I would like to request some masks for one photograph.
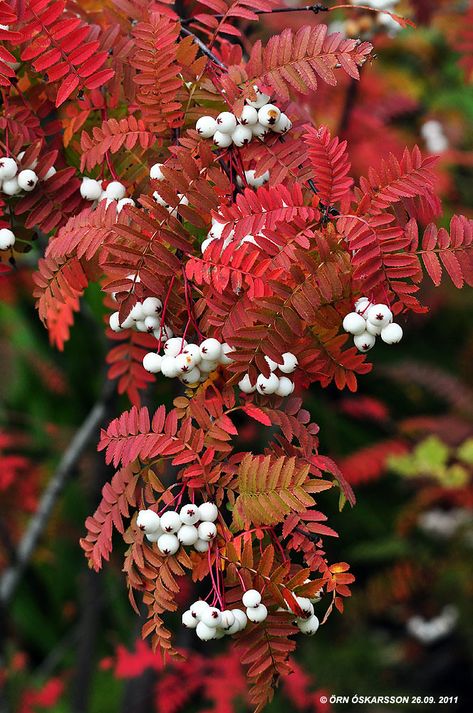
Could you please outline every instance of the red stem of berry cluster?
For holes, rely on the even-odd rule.
[[[174,274],[171,278],[166,296],[164,301],[161,319],[160,336],[158,342],[157,352],[161,351],[162,341],[162,337],[165,320],[168,304],[176,277]]]

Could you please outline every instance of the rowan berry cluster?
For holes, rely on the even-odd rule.
[[[221,610],[216,607],[210,606],[205,600],[198,600],[191,605],[189,609],[182,614],[182,623],[186,628],[195,629],[199,639],[206,641],[222,638],[226,635],[233,635],[244,629],[247,624],[247,616],[241,609]]]
[[[86,177],[83,177],[80,191],[81,195],[84,199],[95,203],[96,205],[106,199],[107,208],[111,202],[116,201],[117,214],[127,205],[135,205],[134,200],[126,196],[126,188],[121,182],[114,180],[109,182],[105,185],[102,180],[97,180]]]
[[[229,345],[220,343],[217,339],[211,338],[206,339],[199,345],[191,343],[180,337],[166,339],[163,348],[163,356],[154,351],[146,354],[143,360],[143,366],[149,373],[161,373],[168,378],[178,378],[186,385],[193,385],[206,381],[210,373],[214,372],[220,365],[228,365],[232,361],[228,354],[233,350]]]
[[[147,297],[142,301],[137,301],[126,318],[121,323],[118,311],[112,313],[109,318],[109,326],[113,331],[118,332],[127,329],[135,329],[140,332],[144,332],[153,333],[155,337],[163,343],[174,336],[171,329],[161,323],[162,303],[160,299],[155,297]],[[131,274],[128,279],[134,279]]]
[[[403,336],[403,332],[402,327],[398,324],[393,322],[393,314],[387,305],[381,303],[377,304],[372,304],[367,297],[361,297],[355,304],[355,311],[346,315],[343,321],[343,329],[354,336],[354,343],[358,350],[362,352],[367,352],[375,345],[377,336],[380,336],[383,341],[387,344],[392,344],[400,342]]]
[[[256,99],[252,101],[247,98],[246,105],[239,116],[227,111],[221,112],[216,119],[210,116],[201,116],[196,123],[196,129],[200,136],[204,138],[213,139],[213,143],[219,148],[226,148],[231,146],[242,147],[248,144],[254,138],[262,140],[272,132],[279,134],[284,134],[292,128],[292,122],[280,109],[270,102],[270,96],[263,93],[255,86]]]
[[[140,511],[137,518],[137,526],[144,531],[148,542],[156,543],[159,550],[163,555],[170,556],[175,555],[181,546],[193,546],[196,551],[202,553],[208,550],[211,542],[216,537],[217,529],[215,522],[218,516],[218,510],[215,504],[210,502],[206,502],[199,506],[190,503],[181,507],[180,511],[168,510],[160,515],[150,509]]]
[[[179,202],[178,206],[171,206],[164,200],[156,189],[153,193],[153,197],[157,203],[167,209],[172,216],[176,217],[179,212],[179,208],[184,205],[187,206],[189,202],[187,197],[178,192]],[[161,169],[164,164],[156,163],[150,168],[150,179],[157,181],[161,181],[165,178]]]
[[[255,384],[252,384],[248,373],[241,379],[238,385],[240,389],[243,393],[249,394],[255,391],[263,395],[275,395],[283,397],[290,395],[294,390],[294,384],[289,377],[284,375],[294,372],[298,365],[298,361],[296,356],[288,351],[281,356],[281,362],[276,362],[265,355],[265,359],[269,366],[271,371],[270,375],[266,378],[262,373],[258,376]],[[282,372],[282,375],[276,373],[277,371]]]
[[[20,165],[26,152],[22,152],[18,155],[16,160],[11,157],[0,157],[0,191],[7,196],[15,196],[23,191],[28,192],[33,191],[40,179],[34,170],[37,166],[36,160],[29,166],[20,169]],[[55,167],[50,167],[42,180],[46,181],[56,173]]]

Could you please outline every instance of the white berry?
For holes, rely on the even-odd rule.
[[[209,542],[204,540],[198,539],[196,543],[194,544],[194,548],[197,552],[202,553],[204,553],[208,551],[209,547]]]
[[[234,614],[231,610],[225,610],[221,612],[221,618],[220,625],[223,629],[227,630],[232,627],[236,620]]]
[[[249,589],[243,594],[242,601],[243,605],[247,608],[257,607],[261,602],[261,593],[254,589]]]
[[[185,340],[180,337],[174,337],[167,340],[164,346],[164,351],[166,356],[171,357],[176,357],[180,353],[181,353],[187,344]]]
[[[375,304],[369,308],[366,316],[368,321],[374,325],[383,327],[392,322],[393,316],[392,312],[386,305],[382,304]]]
[[[256,385],[252,385],[248,374],[247,374],[239,381],[238,386],[242,392],[248,394],[253,393],[256,389]]]
[[[203,600],[198,600],[192,604],[189,610],[194,618],[200,621],[200,619],[203,613],[210,606],[207,602]]]
[[[181,526],[177,533],[178,539],[182,545],[187,546],[191,546],[195,544],[199,538],[197,528],[193,525],[186,525]]]
[[[216,638],[216,629],[213,627],[209,627],[200,620],[196,628],[196,633],[199,639],[206,641]]]
[[[293,393],[295,386],[293,382],[287,377],[283,376],[284,377],[279,377],[279,382],[278,387],[275,392],[276,396],[284,397],[288,396]]]
[[[313,615],[314,611],[313,605],[309,598],[297,596],[296,600],[299,606],[303,612],[304,618],[307,618]]]
[[[224,365],[227,365],[233,363],[233,359],[226,355],[233,352],[233,348],[227,343],[223,343],[222,345],[222,349],[220,359],[220,363]]]
[[[161,372],[161,364],[163,357],[155,352],[150,352],[145,355],[142,363],[144,368],[147,372],[155,374]]]
[[[211,360],[206,359],[202,359],[200,363],[199,364],[199,370],[203,373],[209,374],[210,373],[214,371],[218,368],[220,362],[216,360],[211,361]]]
[[[298,626],[301,632],[307,635],[311,635],[315,634],[319,627],[319,621],[316,615],[314,614],[305,620],[298,620]]]
[[[190,503],[183,506],[182,507],[179,514],[181,521],[184,525],[193,525],[199,521],[200,517],[199,512],[199,508],[195,505]]]
[[[250,126],[253,135],[261,140],[265,140],[264,139],[270,132],[270,128],[262,125],[259,121],[258,123]]]
[[[179,539],[175,536],[177,535],[165,533],[158,538],[157,544],[158,548],[163,555],[170,556],[175,555],[180,546]]]
[[[354,343],[358,350],[362,352],[366,352],[370,350],[374,346],[376,341],[376,337],[370,334],[367,331],[363,333],[354,337]]]
[[[232,611],[236,621],[239,625],[239,630],[243,630],[246,627],[247,623],[247,616],[245,612],[244,612],[240,609],[233,609]]]
[[[110,182],[105,190],[106,197],[112,200],[119,200],[124,198],[126,194],[126,190],[125,186],[121,183],[117,181]]]
[[[183,625],[187,628],[191,629],[195,629],[197,625],[197,619],[193,616],[191,611],[187,610],[182,614],[181,621]]]
[[[345,316],[342,326],[345,331],[353,335],[362,334],[366,329],[366,322],[364,318],[359,313],[355,312],[351,312]]]
[[[213,137],[213,141],[215,145],[219,148],[225,148],[229,147],[232,143],[232,139],[230,134],[217,130]]]
[[[201,616],[201,621],[209,627],[212,628],[217,628],[221,623],[221,612],[217,608],[213,607],[209,607],[204,610]]]
[[[204,522],[216,522],[218,515],[218,508],[214,503],[210,502],[204,502],[199,506],[198,511],[199,519]]]
[[[20,188],[17,178],[18,177],[14,177],[3,181],[1,190],[5,195],[12,196],[17,195],[21,190],[21,186]]]
[[[198,119],[196,123],[196,131],[204,138],[209,138],[213,137],[218,127],[217,121],[213,117],[209,116],[203,116]]]
[[[147,534],[152,534],[158,532],[160,529],[160,519],[158,515],[153,511],[149,509],[139,511],[136,523],[139,528],[143,530]]]
[[[115,332],[120,332],[121,328],[119,320],[119,312],[117,311],[113,313],[112,313],[109,318],[109,325],[111,329]]]
[[[253,125],[257,123],[258,119],[258,113],[256,108],[247,104],[243,109],[239,119],[240,124],[245,125]]]
[[[124,207],[128,205],[135,206],[135,202],[133,199],[129,198],[123,198],[117,201],[117,213],[120,213]]]
[[[222,347],[221,343],[217,340],[213,338],[210,338],[203,341],[200,346],[200,351],[202,359],[210,361],[216,361],[220,359],[222,351]]]
[[[207,522],[205,521],[200,523],[198,527],[198,538],[208,542],[212,540],[216,537],[217,531],[216,526],[214,522]]]
[[[256,99],[253,101],[249,99],[246,99],[246,103],[250,106],[259,109],[265,105],[270,101],[270,96],[261,92],[258,87],[254,84],[253,88],[256,94]]]
[[[280,111],[275,105],[271,104],[267,104],[258,110],[258,122],[262,125],[266,127],[272,128],[276,124],[279,119],[281,115]]]
[[[245,172],[245,176],[248,184],[253,187],[257,188],[263,185],[269,181],[270,175],[269,171],[267,171],[257,178],[256,177],[256,170],[249,170]]]
[[[137,302],[133,307],[130,312],[130,315],[133,320],[138,321],[144,321],[146,315],[144,313],[143,309],[143,305],[141,302]]]
[[[198,366],[202,358],[199,346],[191,343],[186,345],[182,352],[186,357],[188,361],[187,362],[190,368],[195,367],[193,366]]]
[[[170,510],[163,513],[160,523],[162,530],[167,533],[174,534],[179,530],[182,525],[182,523],[178,513],[175,511]]]
[[[200,369],[197,367],[193,367],[189,372],[182,373],[181,378],[182,383],[189,385],[195,384],[199,382],[201,375]]]
[[[289,352],[287,352],[282,355],[283,363],[278,365],[280,371],[286,374],[292,373],[296,369],[298,365],[298,361],[296,356]]]
[[[163,164],[161,163],[157,163],[150,167],[150,178],[156,180],[162,180],[164,179],[164,175],[161,170],[161,168]]]
[[[43,180],[46,181],[48,180],[58,172],[54,166],[51,166],[46,173]]]
[[[0,228],[0,250],[6,250],[12,247],[15,243],[16,239],[14,233],[10,229],[6,228]]]
[[[277,376],[272,372],[269,377],[266,377],[262,374],[259,375],[257,379],[256,386],[258,392],[263,395],[270,395],[275,393],[279,385],[279,380]]]
[[[267,609],[265,605],[261,603],[258,606],[254,607],[247,608],[246,615],[249,620],[255,623],[260,623],[264,621],[267,617],[268,613]]]
[[[403,336],[403,332],[402,327],[398,324],[393,322],[384,327],[381,332],[381,339],[387,344],[392,344],[400,342]]]
[[[235,129],[237,125],[237,121],[235,115],[230,112],[225,111],[220,113],[217,117],[216,121],[218,132],[225,134],[232,134]]]
[[[8,180],[13,178],[17,175],[18,167],[17,163],[13,158],[9,157],[2,157],[0,160],[0,180]]]
[[[281,113],[278,120],[276,122],[271,128],[275,133],[282,134],[287,133],[292,127],[292,123],[285,113]]]
[[[253,136],[251,129],[248,126],[238,125],[232,133],[231,136],[234,145],[238,147],[242,147],[248,144],[251,140]]]
[[[85,177],[84,177],[81,184],[80,191],[82,198],[90,201],[94,201],[99,199],[102,192],[101,181],[99,181]]]
[[[372,304],[367,297],[361,297],[356,301],[354,306],[357,313],[361,315],[366,319],[367,317],[367,313]]]

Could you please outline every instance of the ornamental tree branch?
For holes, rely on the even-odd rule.
[[[7,568],[0,579],[0,602],[4,607],[10,602],[23,573],[28,565],[52,513],[57,500],[80,458],[105,416],[108,404],[114,391],[114,382],[106,382],[101,399],[93,407],[75,435],[60,461],[43,494],[37,510],[30,520],[28,527],[17,548],[14,562]]]
[[[271,10],[267,10],[253,11],[255,15],[261,15],[285,13],[304,12],[312,12],[315,14],[322,12],[328,12],[330,8],[322,4],[317,4],[296,8],[278,8]],[[181,24],[185,25],[191,23],[195,18],[191,17],[191,18],[182,19]],[[226,16],[222,14],[217,14],[212,17],[217,20],[223,19]]]
[[[221,62],[218,58],[205,44],[201,39],[187,28],[183,26],[186,22],[186,20],[181,20],[181,34],[188,36],[192,36],[195,42],[203,53],[205,55],[221,69],[226,70],[227,68],[225,64]]]

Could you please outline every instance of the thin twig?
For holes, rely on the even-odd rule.
[[[203,53],[205,55],[217,65],[220,69],[225,70],[227,69],[226,65],[220,61],[216,55],[210,50],[200,38],[188,29],[182,25],[183,21],[181,21],[181,31],[182,34],[193,37],[196,43]]]
[[[42,496],[38,509],[32,518],[24,535],[20,542],[16,552],[15,562],[6,570],[0,579],[0,601],[4,606],[10,602],[23,573],[28,565],[52,513],[57,500],[79,459],[105,416],[107,403],[114,392],[114,382],[107,382],[102,397],[94,406],[75,435],[62,457],[58,466]]]
[[[261,15],[287,13],[302,12],[312,12],[315,14],[322,12],[328,12],[330,8],[321,4],[315,4],[297,8],[278,8],[271,10],[254,11],[254,14]],[[181,24],[185,25],[195,20],[192,16],[191,18],[182,19]],[[224,19],[227,15],[217,14],[212,17],[217,20]]]

